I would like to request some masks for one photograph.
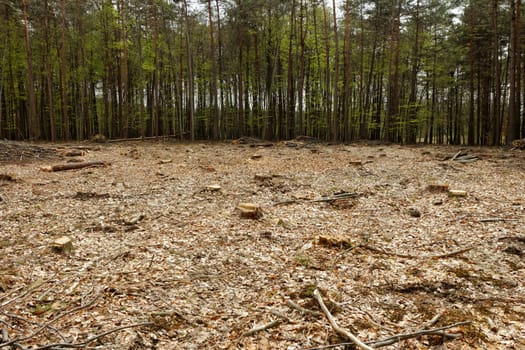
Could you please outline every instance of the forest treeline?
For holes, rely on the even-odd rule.
[[[403,143],[436,143],[494,145],[509,143],[524,136],[525,68],[521,0],[374,0],[75,0],[0,0],[0,138],[27,140],[83,140],[99,134],[114,138],[174,135],[182,139],[227,139],[248,136],[274,140],[306,135],[337,142],[369,139]]]

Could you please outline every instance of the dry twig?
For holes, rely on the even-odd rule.
[[[424,335],[439,335],[445,338],[455,339],[460,337],[461,335],[457,334],[445,333],[444,331],[458,326],[468,324],[472,321],[463,321],[446,326],[438,328],[426,330],[422,330],[414,332],[402,334],[398,334],[382,340],[376,341],[367,342],[366,346],[370,345],[371,346],[365,349],[374,349],[391,345],[400,342],[400,341],[418,337]],[[323,346],[307,348],[303,350],[319,350],[326,349],[348,345],[353,345],[356,343],[340,343],[336,344],[332,344]]]
[[[64,341],[66,341],[65,337],[64,337],[61,332],[54,327],[37,322],[32,321],[14,314],[9,314],[4,312],[0,310],[0,313],[9,318],[31,324],[36,326],[48,328],[51,331],[55,333]],[[7,342],[8,340],[5,336],[2,342]]]
[[[305,308],[297,304],[290,300],[289,299],[286,303],[288,307],[295,309],[301,313],[302,314],[308,314],[312,316],[317,318],[321,316],[321,313],[320,313],[316,311]]]
[[[384,249],[368,245],[361,245],[360,248],[364,248],[373,252],[402,258],[413,259],[438,259],[451,257],[459,255],[469,251],[475,248],[475,245],[450,252],[442,254],[436,255],[424,256],[426,255],[420,256],[404,254],[400,254],[395,252],[390,252]]]
[[[244,333],[243,334],[244,337],[252,335],[258,332],[263,331],[276,326],[277,326],[284,321],[282,319],[278,319],[264,325],[256,326],[250,330]]]
[[[340,334],[351,340],[360,348],[366,350],[373,350],[373,348],[367,345],[361,341],[354,335],[350,332],[344,329],[338,325],[336,320],[325,305],[321,295],[318,289],[315,289],[313,293],[314,298],[316,299],[329,321],[335,331]]]
[[[49,328],[55,322],[64,317],[77,311],[91,307],[98,299],[98,296],[95,296],[91,301],[84,305],[82,305],[60,314],[48,322],[43,324],[35,331],[27,336],[15,339],[10,341],[4,342],[0,344],[0,349],[4,347],[11,346],[15,344],[15,343],[19,343],[25,341],[34,337],[40,333],[45,329]]]
[[[145,322],[114,328],[102,333],[89,338],[82,342],[76,343],[58,343],[45,345],[31,350],[38,350],[57,349],[80,348],[84,348],[90,343],[103,337],[116,332],[126,329],[153,325],[153,322]]]
[[[479,222],[481,223],[485,223],[502,222],[507,222],[520,221],[516,219],[508,219],[496,217],[490,217],[492,218],[488,218],[480,219]]]
[[[362,193],[352,192],[342,192],[344,193],[339,193],[329,196],[316,198],[312,199],[302,198],[292,199],[274,203],[274,206],[290,204],[301,202],[309,202],[313,203],[328,202],[333,202],[337,200],[340,200],[354,198],[364,195]]]
[[[442,311],[437,314],[431,319],[427,322],[424,324],[425,328],[430,327],[439,321],[439,319],[443,316],[444,312]]]
[[[452,339],[460,337],[462,335],[456,334],[445,333],[444,331],[458,326],[469,324],[472,322],[470,321],[462,321],[464,322],[459,322],[446,326],[438,328],[426,330],[421,330],[414,332],[402,334],[395,335],[385,339],[368,343],[374,348],[384,347],[399,342],[403,340],[409,339],[424,335],[440,335],[446,338],[452,338]]]
[[[75,163],[60,164],[49,166],[41,167],[42,172],[43,171],[50,172],[54,172],[72,170],[95,167],[104,167],[109,165],[109,163],[102,161],[91,161],[93,162]]]
[[[23,293],[5,302],[0,305],[0,309],[10,304],[15,301],[24,297],[32,292],[44,284],[49,282],[52,279],[49,279],[45,280],[40,280],[36,282],[31,286]],[[22,288],[18,288],[15,292],[21,289]]]

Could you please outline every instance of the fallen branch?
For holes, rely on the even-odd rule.
[[[424,330],[408,333],[395,335],[385,339],[377,341],[366,342],[366,346],[370,345],[369,349],[375,349],[391,345],[400,342],[400,341],[415,338],[424,335],[439,335],[445,338],[454,339],[459,338],[461,334],[445,333],[444,331],[461,325],[470,324],[472,321],[464,321],[462,322],[454,323],[454,324],[434,329]],[[303,350],[319,350],[333,348],[348,345],[355,345],[355,343],[340,343],[336,344],[332,344],[323,346],[307,348]]]
[[[165,135],[163,136],[159,136],[139,137],[133,138],[113,139],[107,139],[106,142],[111,143],[130,142],[135,141],[156,140],[161,140],[179,138],[181,137],[178,135]]]
[[[475,248],[477,246],[472,246],[447,253],[436,255],[424,256],[426,255],[420,256],[410,255],[406,254],[402,254],[394,252],[390,252],[382,248],[375,247],[367,245],[361,245],[360,248],[364,248],[373,252],[402,258],[413,259],[438,259],[451,257],[459,255],[469,251]]]
[[[10,318],[27,323],[35,325],[41,327],[45,327],[49,329],[51,331],[55,333],[64,341],[66,341],[65,337],[60,333],[60,331],[53,327],[49,325],[47,325],[37,322],[32,321],[14,314],[9,314],[2,311],[0,311],[1,314],[9,318]],[[9,339],[4,337],[3,341],[0,339],[2,342],[6,342],[10,340]]]
[[[480,219],[479,222],[482,223],[500,222],[504,222],[519,221],[516,219],[509,219],[493,217],[494,218],[488,218]]]
[[[313,293],[314,298],[316,299],[329,321],[333,329],[338,333],[353,341],[359,348],[366,350],[373,350],[373,348],[367,345],[361,341],[355,336],[350,332],[344,329],[338,325],[336,320],[325,305],[321,295],[318,289],[315,289]]]
[[[9,335],[6,329],[1,329],[1,332],[0,341],[5,342],[5,341],[9,341]],[[13,343],[11,346],[12,348],[17,349],[26,350],[26,348],[21,345],[17,343]]]
[[[4,347],[11,346],[15,344],[15,343],[19,343],[25,341],[34,337],[40,333],[45,329],[50,328],[51,324],[55,323],[55,322],[64,317],[77,311],[91,307],[98,299],[98,296],[95,296],[91,301],[86,304],[76,307],[57,316],[52,319],[48,322],[43,324],[35,331],[27,336],[19,338],[6,342],[0,343],[0,349]]]
[[[382,248],[380,248],[368,245],[362,245],[358,247],[360,248],[364,248],[370,251],[382,254],[399,257],[401,258],[414,259],[418,259],[422,257],[420,257],[412,255],[402,254],[394,252],[390,252]]]
[[[56,165],[41,167],[41,171],[50,172],[55,172],[62,171],[73,170],[92,167],[104,167],[108,165],[109,165],[109,163],[102,161],[92,161],[94,162],[74,163],[60,164]]]
[[[444,312],[442,311],[440,312],[434,316],[434,317],[424,324],[424,327],[427,328],[432,326],[439,321],[439,319],[443,316]]]
[[[414,338],[424,335],[440,335],[446,338],[451,338],[453,339],[458,338],[462,335],[456,334],[445,333],[444,331],[448,329],[456,327],[462,325],[470,324],[472,321],[462,321],[464,322],[459,322],[446,326],[438,328],[426,330],[422,330],[414,332],[402,334],[395,335],[385,339],[377,341],[366,343],[371,345],[373,348],[377,348],[386,346],[394,344],[403,340]]]
[[[290,300],[289,299],[286,303],[288,307],[295,309],[301,313],[302,314],[308,314],[317,318],[321,316],[321,313],[320,313],[316,311],[305,308],[297,304]]]
[[[252,335],[261,331],[263,331],[276,326],[277,326],[284,321],[282,319],[278,319],[263,325],[257,326],[248,331],[244,333],[243,334],[244,337]]]
[[[498,241],[506,240],[515,241],[522,243],[525,243],[525,236],[506,236],[498,238]]]
[[[360,195],[362,195],[361,194],[353,192],[354,193],[350,193],[344,192],[346,193],[335,194],[331,196],[324,197],[315,199],[312,199],[311,202],[330,202],[343,199],[354,198]]]
[[[454,161],[455,161],[457,157],[461,155],[463,152],[463,150],[458,151],[455,155],[454,153],[454,156],[449,160]]]
[[[468,154],[462,150],[460,150],[449,159],[452,161],[454,161],[460,163],[467,163],[476,161],[480,159],[478,156]]]
[[[30,293],[44,284],[49,282],[52,280],[50,279],[46,280],[38,280],[23,293],[7,301],[2,303],[0,306],[0,308],[2,308],[10,304],[15,301],[24,297]],[[15,292],[22,289],[23,288],[20,288],[13,292]]]
[[[348,199],[357,197],[363,195],[362,193],[350,192],[344,192],[329,196],[311,199],[303,198],[292,199],[274,203],[274,206],[281,205],[292,204],[300,202],[310,202],[314,203],[327,202],[332,202],[338,200]]]
[[[32,349],[33,350],[59,349],[76,348],[84,348],[90,343],[103,337],[116,332],[126,329],[147,326],[151,326],[154,324],[151,322],[142,322],[144,323],[139,323],[115,328],[89,338],[82,342],[76,343],[56,343],[43,346]]]
[[[294,321],[287,316],[275,310],[269,310],[270,313],[275,316],[280,318],[285,321],[291,323],[295,323]]]
[[[475,246],[471,246],[469,247],[457,250],[452,252],[439,255],[432,256],[431,259],[435,259],[446,258],[456,256],[462,254],[471,250],[475,248]]]

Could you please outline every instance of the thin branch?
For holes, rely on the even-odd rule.
[[[98,299],[98,296],[95,296],[92,301],[86,304],[72,309],[57,316],[50,321],[44,324],[38,329],[29,335],[28,336],[16,339],[6,342],[0,344],[0,348],[9,346],[14,344],[20,342],[30,339],[34,337],[40,333],[45,329],[58,320],[64,317],[77,311],[91,307]]]
[[[337,200],[348,199],[358,197],[364,195],[361,193],[351,192],[346,192],[342,193],[336,194],[330,196],[315,198],[314,199],[300,198],[282,201],[274,203],[274,206],[289,204],[292,204],[300,202],[309,202],[313,203],[328,202],[332,202]]]
[[[443,331],[457,326],[471,323],[471,321],[465,321],[463,322],[459,322],[451,325],[433,329],[427,330],[423,330],[410,333],[394,335],[394,336],[378,341],[373,341],[365,343],[371,346],[372,349],[388,346],[401,341],[408,339],[415,338],[422,335],[440,335],[446,338],[451,338],[453,339],[461,336],[458,334],[454,334],[446,333]],[[305,350],[320,350],[333,348],[348,345],[356,345],[353,343],[339,343],[337,344],[332,344],[323,346],[313,347],[302,349]]]
[[[330,312],[326,306],[318,289],[315,289],[313,293],[314,298],[316,299],[329,321],[335,331],[340,334],[351,340],[360,348],[366,350],[373,350],[373,348],[367,345],[361,341],[354,335],[350,332],[344,329],[337,324],[337,322]]]
[[[479,221],[480,223],[484,223],[501,222],[511,222],[520,221],[517,219],[508,219],[496,217],[490,217],[492,218],[488,218],[480,219]]]
[[[288,307],[295,309],[301,313],[302,314],[308,314],[312,316],[317,318],[321,316],[321,313],[320,313],[316,311],[305,308],[297,304],[290,300],[289,299],[286,303]]]
[[[469,247],[457,250],[452,252],[439,255],[436,255],[429,258],[434,259],[446,258],[456,256],[462,254],[471,250],[475,248],[475,246],[471,246]]]
[[[7,331],[8,330],[3,329],[2,328],[1,333],[0,341],[5,342],[9,341],[9,335]],[[18,343],[14,343],[10,346],[13,348],[22,349],[20,350],[25,350],[27,349],[20,344]]]
[[[7,298],[8,295],[15,293],[23,289],[25,287],[23,286],[21,287],[20,287],[16,289],[9,292],[2,296],[0,296],[0,301],[6,298]],[[0,307],[4,306],[5,305],[0,305]]]
[[[261,331],[263,331],[276,326],[283,322],[283,319],[278,319],[263,325],[257,326],[248,331],[244,333],[243,332],[243,336],[249,336]]]
[[[442,254],[436,255],[426,255],[420,256],[404,254],[394,253],[396,252],[390,252],[382,248],[375,247],[368,245],[362,245],[358,247],[364,248],[373,252],[402,258],[411,259],[438,259],[451,257],[459,255],[469,251],[477,247],[475,245],[450,252]]]
[[[459,322],[446,326],[438,328],[426,330],[422,330],[410,333],[400,334],[381,340],[367,343],[374,348],[384,347],[407,339],[413,338],[424,335],[440,335],[446,338],[457,338],[461,336],[457,334],[444,333],[444,331],[448,329],[462,325],[470,324],[472,321],[462,321],[464,322]]]
[[[282,319],[287,322],[292,323],[294,323],[292,319],[291,319],[287,316],[275,310],[269,310],[269,312],[273,315]]]
[[[463,153],[463,150],[458,151],[455,155],[454,153],[453,157],[449,160],[453,161],[459,156]]]
[[[2,308],[10,304],[15,301],[24,297],[32,292],[36,289],[43,285],[43,284],[47,283],[52,279],[47,279],[49,280],[41,280],[34,283],[30,288],[20,295],[17,296],[5,302],[0,305],[0,308]]]
[[[442,311],[440,312],[434,316],[434,317],[424,324],[424,327],[427,328],[432,326],[439,321],[439,319],[443,316],[444,312],[445,311]]]
[[[82,342],[76,343],[59,343],[51,344],[39,347],[31,350],[43,350],[51,349],[74,348],[81,348],[85,347],[90,343],[103,337],[116,332],[126,329],[153,325],[153,322],[142,322],[144,323],[139,323],[115,328],[89,338]]]
[[[14,319],[34,325],[47,328],[58,335],[63,341],[66,341],[66,339],[56,328],[49,325],[43,324],[39,322],[35,322],[19,316],[18,315],[10,314],[0,310],[0,313],[7,317]],[[4,339],[3,342],[7,342],[7,339]]]

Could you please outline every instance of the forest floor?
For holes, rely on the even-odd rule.
[[[36,146],[20,143],[0,142],[0,348],[45,348],[62,349],[86,345],[92,349],[328,349],[327,345],[348,341],[334,330],[313,295],[316,288],[341,327],[368,343],[407,333],[434,329],[384,347],[388,349],[525,349],[525,152],[501,148],[468,148],[442,147],[383,145],[338,145],[277,143],[270,147],[225,143],[130,142],[98,144],[44,144]],[[55,164],[83,164],[77,161],[103,165],[68,171],[42,171]],[[261,207],[254,218],[243,218],[237,207],[242,202]],[[436,328],[447,327],[445,343]],[[73,149],[79,157],[64,156]]]

